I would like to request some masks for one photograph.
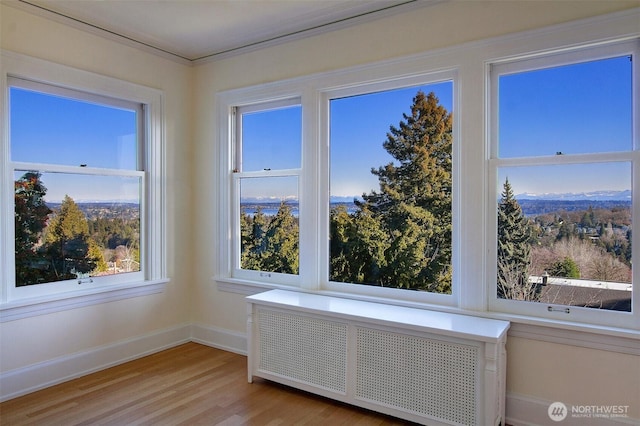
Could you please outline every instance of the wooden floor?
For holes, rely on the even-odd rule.
[[[246,357],[194,343],[190,343],[24,396],[0,404],[0,422],[1,426],[26,425],[66,426],[75,425],[283,425],[403,425],[408,423],[384,415],[361,409],[259,379],[252,384],[247,383]]]

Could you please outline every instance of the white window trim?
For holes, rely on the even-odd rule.
[[[138,281],[93,288],[83,285],[82,289],[43,296],[16,298],[3,283],[14,282],[6,278],[9,272],[14,273],[9,256],[13,256],[13,246],[9,244],[0,244],[0,258],[3,284],[0,290],[0,322],[12,320],[121,299],[160,292],[168,281],[166,269],[166,240],[165,166],[163,94],[159,90],[12,52],[2,50],[0,54],[0,115],[4,123],[0,153],[0,163],[2,167],[2,184],[0,188],[0,199],[3,205],[13,205],[13,187],[8,183],[13,182],[13,176],[5,165],[9,163],[8,95],[8,78],[13,77],[35,82],[132,102],[143,104],[145,145],[145,165],[147,194],[142,202],[146,203],[146,251],[144,261],[147,266],[144,277]],[[5,211],[0,216],[0,241],[6,242],[13,233],[13,217]]]
[[[445,306],[457,306],[460,292],[458,272],[460,263],[459,248],[459,224],[460,186],[459,163],[460,151],[459,124],[458,119],[459,87],[456,69],[429,70],[420,74],[413,70],[397,76],[398,72],[406,71],[398,63],[392,69],[385,69],[375,81],[363,82],[360,73],[346,73],[341,77],[343,81],[338,88],[320,89],[319,93],[321,105],[327,107],[318,120],[321,124],[320,143],[321,154],[320,159],[321,170],[329,171],[329,126],[328,109],[331,100],[345,97],[363,95],[390,90],[448,82],[452,83],[453,108],[449,112],[453,115],[452,156],[453,160],[452,173],[452,294],[441,294],[429,292],[418,292],[407,290],[329,281],[329,268],[321,269],[320,290],[336,294],[350,294],[365,298],[373,297],[382,300],[400,300],[406,303],[430,303]],[[329,209],[324,206],[329,206],[329,177],[327,173],[319,179],[321,197],[316,197],[320,202],[320,236],[329,234]],[[329,238],[319,238],[318,265],[329,265]],[[405,111],[398,111],[406,113],[412,105],[407,105]],[[384,73],[389,73],[385,80]],[[388,125],[395,125],[398,123],[388,123]]]
[[[489,126],[490,140],[488,200],[489,216],[492,220],[488,222],[489,248],[489,259],[497,259],[497,203],[491,200],[498,200],[500,191],[497,181],[497,171],[502,167],[562,165],[624,162],[636,165],[631,184],[631,188],[640,188],[640,174],[637,169],[640,164],[640,144],[637,133],[637,115],[632,115],[634,128],[632,145],[628,151],[617,152],[585,153],[548,156],[541,155],[516,158],[500,158],[498,154],[498,81],[500,76],[602,59],[629,55],[633,57],[633,87],[637,92],[640,81],[637,64],[640,59],[640,39],[596,46],[523,58],[506,58],[493,62],[489,77],[490,96]],[[489,286],[489,311],[544,318],[552,320],[621,327],[628,327],[640,318],[640,297],[634,293],[632,300],[632,312],[597,310],[582,307],[499,299],[496,295],[497,262],[492,262],[487,269],[487,282]],[[640,204],[638,194],[633,197],[632,211],[639,212]],[[632,281],[636,284],[640,282],[639,268],[635,267],[632,272],[633,276]],[[633,97],[632,110],[638,111],[638,94]],[[638,251],[634,250],[632,264],[640,264]],[[638,235],[632,235],[632,244],[638,245]]]
[[[518,336],[553,342],[562,342],[570,332],[573,344],[586,347],[601,348],[613,343],[626,353],[637,353],[640,339],[640,322],[636,321],[623,327],[617,327],[495,312],[489,311],[488,261],[494,262],[488,253],[490,237],[486,225],[492,220],[491,205],[487,197],[490,141],[489,129],[490,91],[489,78],[491,65],[507,58],[524,57],[563,51],[580,47],[604,45],[640,38],[637,22],[640,17],[640,9],[632,9],[607,15],[469,43],[392,60],[216,94],[217,99],[216,108],[219,127],[219,140],[218,164],[222,170],[228,164],[227,135],[229,112],[228,108],[238,96],[266,101],[280,92],[310,94],[309,101],[303,100],[303,115],[318,116],[321,105],[319,96],[312,96],[322,90],[340,89],[345,86],[344,76],[359,75],[360,85],[388,79],[392,74],[399,78],[431,70],[456,69],[459,87],[454,101],[460,106],[455,119],[461,146],[458,167],[461,178],[457,186],[460,204],[454,206],[459,212],[459,223],[453,240],[461,242],[461,236],[465,237],[464,244],[459,243],[457,258],[457,279],[460,283],[460,293],[456,298],[457,308],[419,302],[421,308],[448,311],[513,321]],[[218,285],[219,290],[248,295],[271,288],[281,288],[281,285],[265,282],[252,282],[229,278],[227,261],[221,256],[217,276],[212,278]],[[227,241],[229,212],[224,183],[216,187],[217,205],[220,219],[217,238],[223,252]],[[321,278],[317,270],[304,277],[300,291],[326,292],[320,288]],[[314,120],[305,121],[303,141],[309,138],[321,138],[322,131]],[[405,305],[413,305],[406,301],[346,294],[340,296]],[[315,240],[308,249],[318,252],[319,246]],[[306,172],[311,176],[319,177],[317,168]],[[319,201],[314,201],[312,214],[317,214]],[[321,155],[320,144],[316,144],[314,155]],[[310,165],[303,160],[303,167],[318,167],[315,163]],[[317,224],[317,217],[307,218]],[[301,235],[305,230],[305,225],[301,223]],[[636,269],[634,282],[639,282]],[[483,285],[471,285],[479,281]]]
[[[298,178],[298,195],[300,195],[302,168],[244,171],[242,167],[242,114],[271,111],[301,105],[300,97],[291,97],[268,102],[236,106],[232,110],[231,114],[234,121],[234,132],[231,137],[231,147],[233,162],[231,166],[231,199],[233,212],[240,208],[241,203],[240,196],[240,183],[242,179],[258,178],[293,177]],[[240,264],[241,249],[240,242],[240,214],[235,214],[232,218],[231,259],[232,268],[231,277],[241,280],[264,280],[268,282],[287,284],[294,286],[300,286],[300,275],[264,271],[241,269]],[[299,208],[301,204],[298,198]]]
[[[268,288],[295,286],[299,289],[321,291],[349,290],[355,294],[372,293],[382,300],[397,298],[410,303],[417,296],[421,301],[453,306],[457,304],[458,293],[455,274],[452,295],[410,292],[405,290],[329,282],[327,268],[323,271],[320,265],[328,263],[328,242],[320,236],[329,234],[328,205],[329,201],[328,180],[329,167],[328,126],[320,127],[328,115],[329,99],[356,94],[363,94],[452,80],[454,88],[454,109],[457,102],[456,75],[454,70],[446,69],[424,72],[422,63],[406,64],[400,76],[397,63],[381,66],[370,80],[363,82],[360,70],[351,70],[327,77],[321,75],[219,93],[217,99],[221,154],[219,159],[220,181],[218,197],[219,235],[224,236],[220,243],[223,248],[220,253],[217,279],[226,283],[226,289],[231,283],[252,285],[257,282],[272,285]],[[238,226],[235,218],[230,216],[237,201],[236,174],[232,173],[236,159],[234,139],[235,125],[233,112],[237,109],[282,102],[291,98],[301,99],[303,122],[302,170],[300,174],[299,208],[300,214],[300,275],[292,277],[273,273],[260,275],[255,271],[238,271],[234,264]],[[457,128],[454,122],[454,157],[459,149],[456,138]],[[246,172],[241,175],[261,175],[266,172]],[[454,235],[457,231],[457,218],[454,213]],[[458,181],[454,165],[454,186]],[[454,206],[459,203],[454,190]],[[297,168],[289,174],[298,174]],[[287,171],[275,171],[270,173],[283,173]],[[454,253],[458,248],[454,241]],[[457,258],[454,254],[454,266]]]

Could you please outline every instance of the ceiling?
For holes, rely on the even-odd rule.
[[[82,28],[108,36],[185,62],[195,62],[223,57],[261,47],[351,25],[435,3],[440,0],[82,0],[13,0],[15,5]]]

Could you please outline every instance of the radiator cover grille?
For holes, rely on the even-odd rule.
[[[365,328],[357,328],[357,367],[356,398],[378,403],[391,407],[459,424],[469,425],[478,424],[476,404],[478,361],[478,347],[474,346]]]
[[[347,335],[347,324],[320,319],[261,309],[257,309],[260,348],[259,363],[260,369],[330,390],[342,393],[346,393]]]
[[[505,346],[509,322],[462,315],[282,290],[274,290],[248,297],[248,381],[252,382],[254,375],[331,398],[405,419],[434,426],[470,425],[483,426],[499,426],[504,420],[506,361]]]

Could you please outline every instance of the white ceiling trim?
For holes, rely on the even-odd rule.
[[[39,4],[32,3],[28,0],[3,0],[3,3],[36,15],[61,23],[68,26],[148,52],[185,65],[197,65],[238,55],[268,47],[333,31],[368,22],[442,2],[448,0],[407,0],[400,3],[390,4],[384,4],[378,9],[308,28],[277,36],[197,57],[188,57],[179,53],[165,49],[155,45],[98,25],[93,24],[49,9]]]

